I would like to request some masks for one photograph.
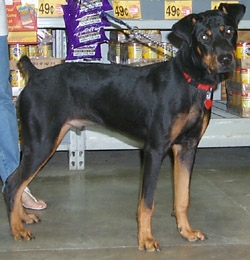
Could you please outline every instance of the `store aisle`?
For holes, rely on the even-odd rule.
[[[209,237],[205,242],[190,243],[182,239],[177,233],[175,219],[171,217],[173,190],[169,157],[165,159],[159,178],[156,194],[156,207],[153,219],[153,231],[162,248],[162,252],[150,253],[138,251],[137,246],[137,229],[136,216],[139,182],[139,157],[137,151],[106,151],[86,152],[86,171],[68,171],[67,152],[58,152],[44,168],[30,186],[36,196],[45,200],[48,205],[47,209],[38,213],[43,222],[29,226],[37,238],[32,242],[15,242],[10,235],[5,207],[2,195],[0,199],[1,208],[0,215],[0,259],[11,260],[51,259],[56,260],[81,259],[142,260],[167,259],[172,260],[193,259],[217,259],[244,260],[250,258],[250,148],[226,148],[224,149],[198,149],[191,187],[190,222],[194,228],[199,228]]]

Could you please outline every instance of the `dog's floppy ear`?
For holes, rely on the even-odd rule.
[[[226,14],[228,14],[230,18],[234,21],[236,27],[237,26],[238,26],[239,21],[241,20],[245,13],[246,9],[245,5],[241,4],[233,4],[221,3],[218,9]]]
[[[190,47],[192,43],[192,34],[193,28],[198,18],[198,15],[196,14],[191,14],[187,16],[186,16],[180,20],[172,26],[172,30],[175,35],[181,39],[187,42]]]

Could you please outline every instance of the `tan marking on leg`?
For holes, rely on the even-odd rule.
[[[176,119],[171,129],[170,137],[170,141],[173,142],[181,132],[183,129],[187,121],[187,115],[185,114],[178,114]]]
[[[142,199],[139,204],[137,216],[138,222],[138,236],[139,250],[144,250],[144,249],[149,252],[157,251],[160,250],[160,246],[157,240],[153,237],[151,225],[152,225],[152,216],[154,209],[154,204],[152,208],[153,209],[148,209],[145,204],[144,200]]]
[[[184,128],[188,123],[192,124],[197,118],[198,114],[199,116],[199,111],[195,107],[191,107],[190,111],[187,113],[186,114],[182,113],[178,114],[176,117],[171,129],[170,137],[170,141],[173,142],[178,136]]]
[[[21,186],[18,190],[14,198],[14,201],[12,210],[10,214],[10,225],[11,233],[16,241],[21,239],[26,240],[31,240],[33,237],[32,233],[24,228],[22,224],[22,222],[24,218],[23,214],[25,213],[20,209],[24,206],[22,206],[21,197],[25,187],[23,186],[25,185],[21,185]],[[26,211],[25,214],[26,215],[27,215]]]
[[[173,145],[174,163],[174,209],[177,222],[177,227],[181,235],[185,238],[190,241],[205,240],[205,235],[201,231],[197,230],[193,230],[190,225],[188,219],[188,214],[190,190],[189,191],[190,181],[190,174],[188,170],[179,158],[178,154],[182,149],[180,145]]]
[[[202,128],[200,138],[202,137],[206,130],[209,123],[211,114],[211,110],[206,110],[203,118]]]
[[[27,213],[23,207],[22,204],[21,198],[25,188],[31,182],[41,169],[47,162],[52,156],[55,152],[58,146],[61,142],[63,138],[70,128],[70,125],[65,124],[61,129],[57,139],[56,140],[52,151],[49,155],[47,159],[42,163],[31,177],[22,183],[15,196],[12,211],[10,214],[10,225],[11,233],[16,241],[22,239],[26,241],[34,238],[31,232],[23,227],[22,221],[23,222],[27,224],[39,222],[39,218],[34,214],[27,214]]]

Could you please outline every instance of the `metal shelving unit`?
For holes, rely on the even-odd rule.
[[[129,150],[141,148],[143,145],[120,134],[111,131],[101,127],[87,127],[85,130],[81,131],[74,129],[70,131],[65,145],[65,141],[60,145],[58,150],[69,150],[69,168],[72,170],[83,170],[85,166],[85,159],[84,154],[86,150]],[[250,146],[250,118],[242,118],[227,112],[225,101],[215,101],[212,110],[212,117],[205,133],[200,142],[199,148],[226,147],[241,147]]]
[[[212,117],[209,125],[198,147],[223,147],[246,146],[250,146],[250,118],[241,118],[237,116],[227,112],[226,107],[225,101],[215,101],[212,110]],[[85,150],[98,150],[121,149],[138,149],[141,145],[126,137],[113,132],[107,130],[103,128],[92,127],[88,127],[86,130],[80,133],[85,141]]]
[[[69,168],[73,170],[83,170],[85,165],[84,154],[85,150],[137,149],[141,145],[121,135],[99,127],[89,127],[82,131],[72,129],[57,150],[69,150]],[[250,118],[241,118],[226,111],[226,104],[222,101],[215,101],[212,110],[212,117],[208,128],[199,145],[199,147],[223,147],[250,146]],[[162,7],[164,3],[164,0],[141,0],[142,12],[146,15],[140,20],[126,20],[127,23],[132,26],[136,26],[141,29],[157,29],[170,30],[176,20],[165,20],[162,16]],[[64,28],[65,26],[62,18],[40,18],[38,21],[38,28]],[[211,1],[207,0],[202,1],[198,0],[193,0],[193,12],[200,12],[204,10],[210,9]],[[239,29],[250,29],[250,12],[248,11],[239,25]],[[240,0],[239,3],[245,4],[249,10],[250,8],[250,0]]]

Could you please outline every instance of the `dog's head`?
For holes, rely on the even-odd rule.
[[[235,53],[237,37],[237,32],[238,24],[245,12],[245,6],[241,4],[220,4],[218,10],[212,10],[197,14],[190,14],[174,24],[172,29],[174,34],[183,40],[185,45],[192,49],[192,57],[193,61],[200,65],[201,64],[200,59],[202,59],[204,67],[208,70],[209,73],[223,73],[231,71],[235,68]]]

